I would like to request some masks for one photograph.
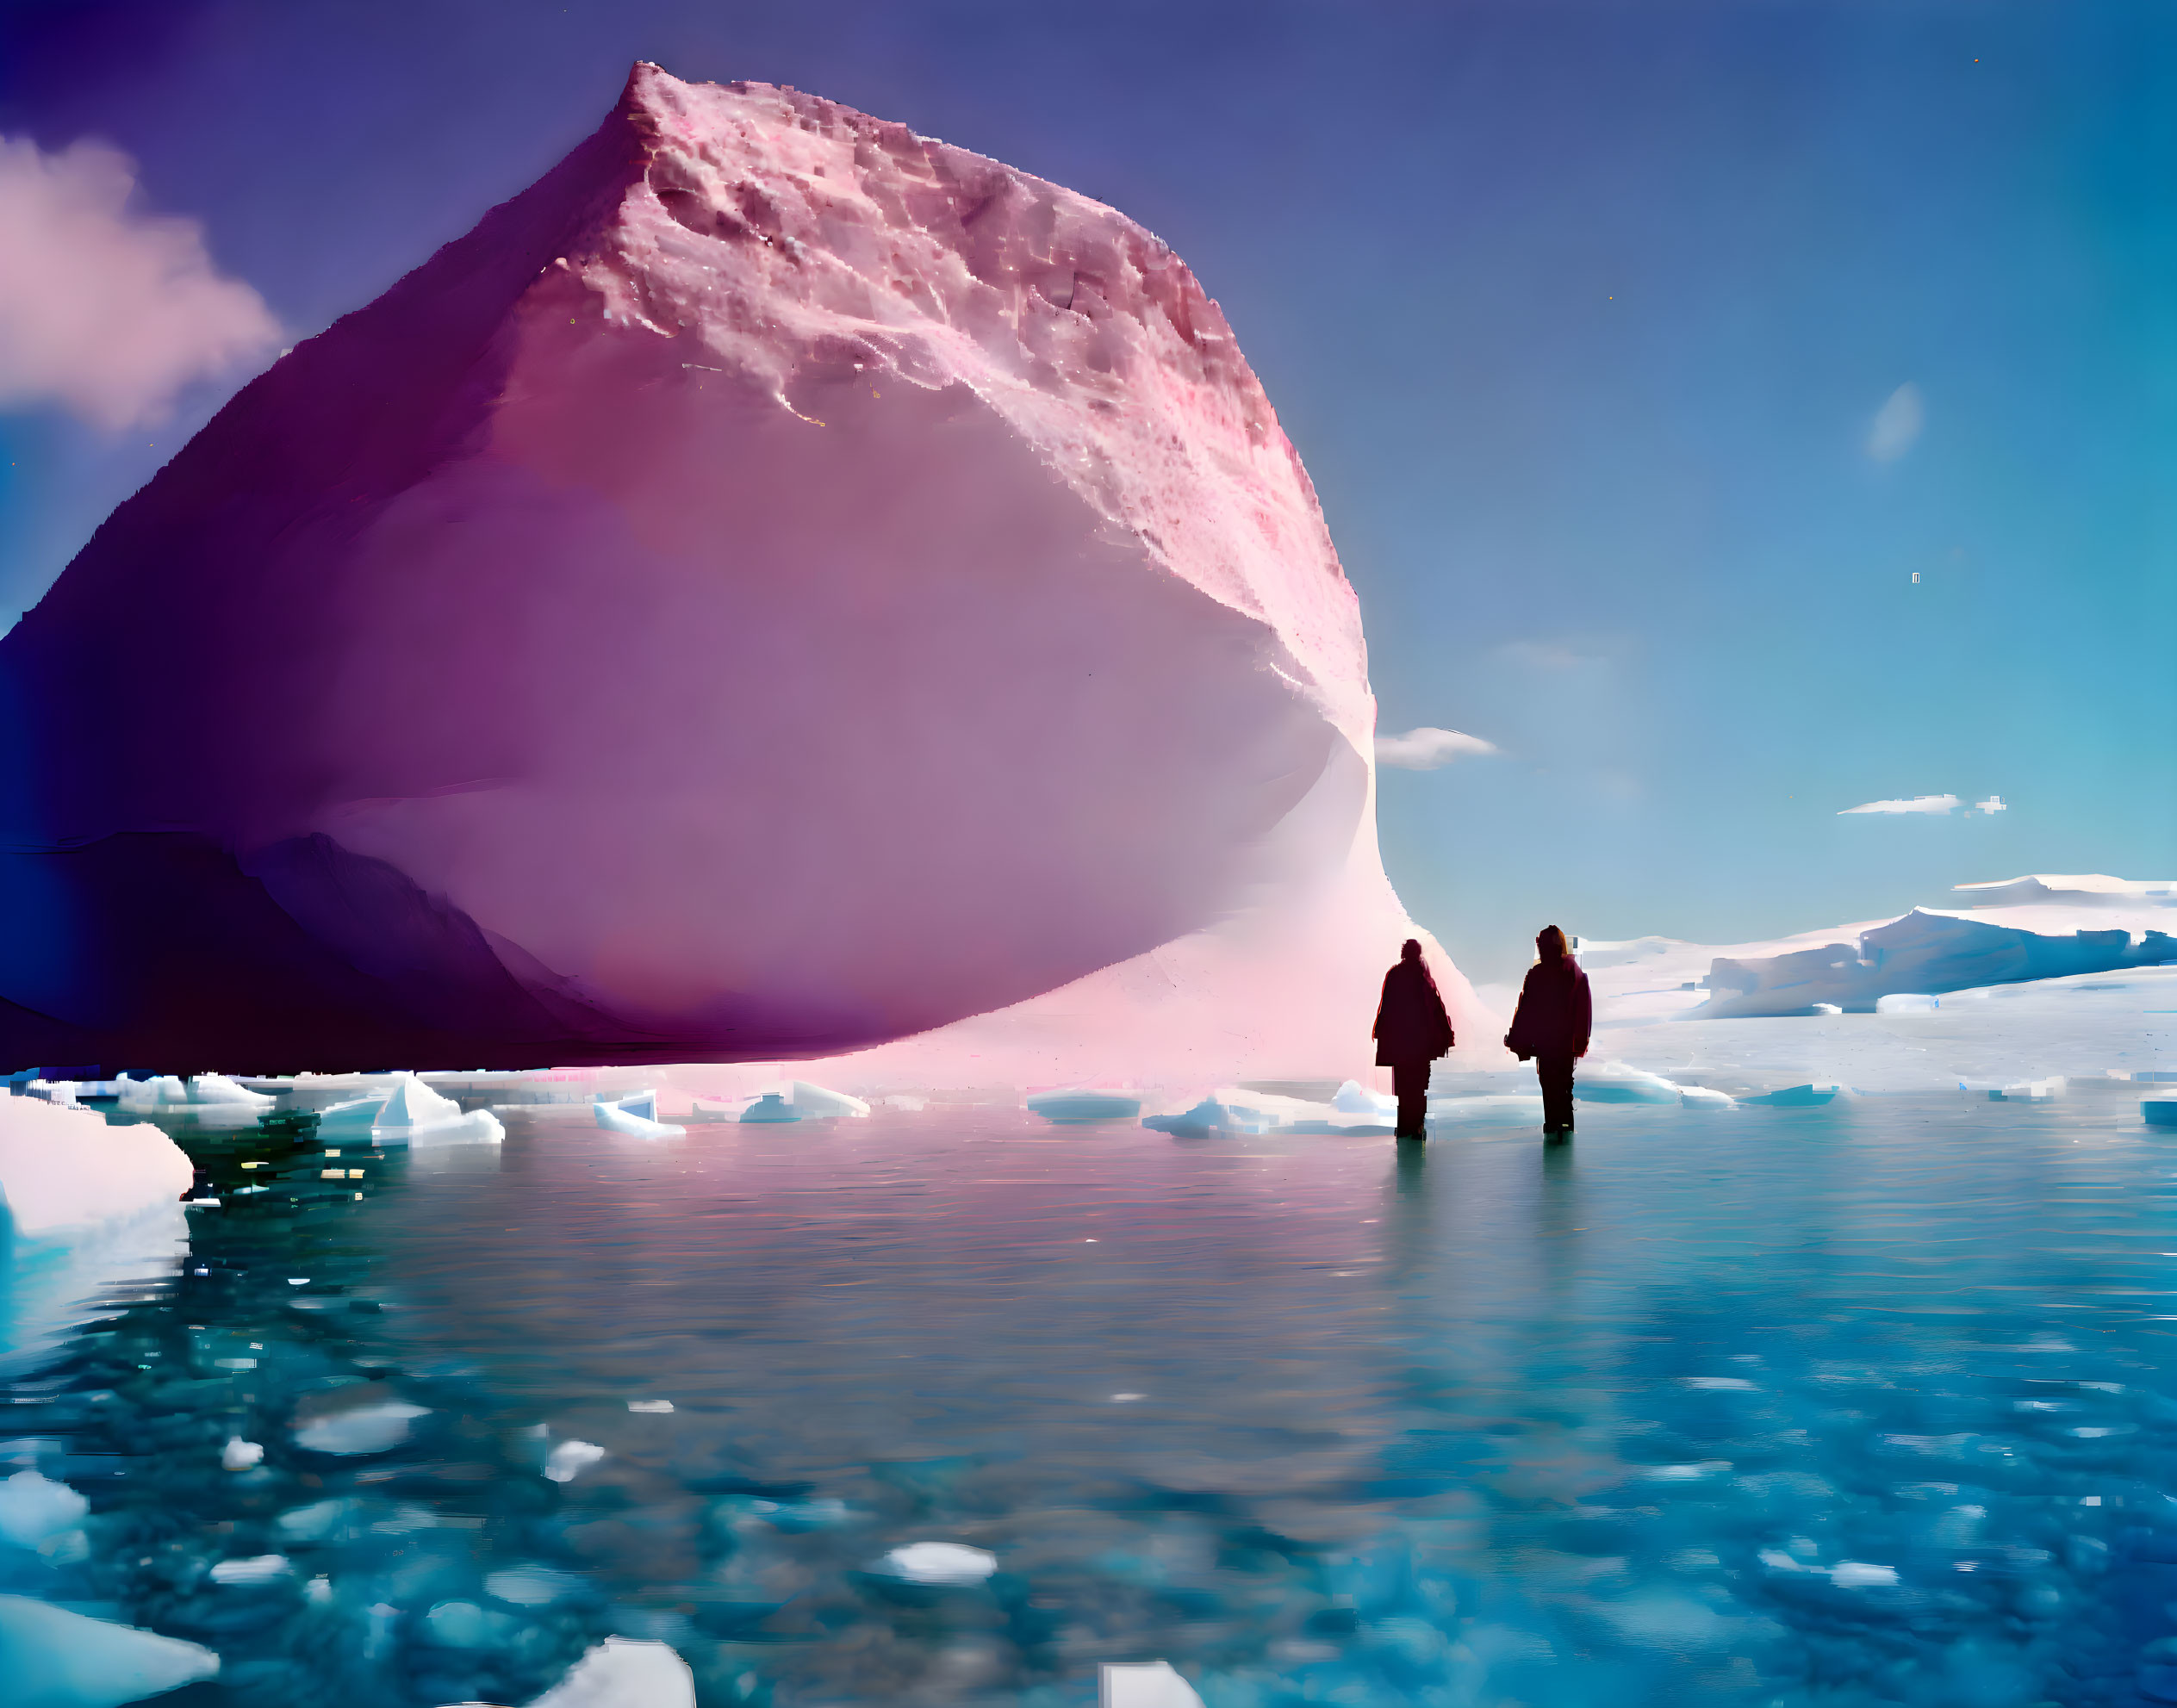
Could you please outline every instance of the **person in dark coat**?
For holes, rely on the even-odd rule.
[[[1553,925],[1545,928],[1536,937],[1539,961],[1527,972],[1506,1044],[1522,1061],[1534,1058],[1544,1102],[1545,1135],[1553,1139],[1569,1138],[1573,1130],[1573,1063],[1588,1051],[1592,1028],[1592,1000],[1588,978],[1571,956],[1564,931]]]
[[[1391,1067],[1398,1108],[1396,1133],[1401,1140],[1426,1138],[1426,1096],[1433,1060],[1445,1054],[1455,1044],[1454,1034],[1435,981],[1422,958],[1421,943],[1410,938],[1403,944],[1400,961],[1387,972],[1372,1034],[1377,1042],[1376,1065]]]

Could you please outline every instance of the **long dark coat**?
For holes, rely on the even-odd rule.
[[[1578,1057],[1588,1050],[1592,1028],[1592,997],[1587,976],[1571,955],[1543,959],[1528,970],[1506,1043],[1521,1058],[1547,1056]]]
[[[1448,1015],[1432,974],[1421,960],[1401,960],[1387,972],[1372,1034],[1378,1043],[1376,1065],[1385,1066],[1427,1062],[1445,1054],[1456,1041]]]

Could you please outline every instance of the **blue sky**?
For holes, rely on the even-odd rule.
[[[51,149],[98,136],[136,159],[146,207],[201,220],[215,263],[259,290],[290,338],[361,304],[593,129],[638,56],[686,77],[784,81],[897,120],[1110,201],[1171,240],[1222,303],[1313,475],[1365,615],[1384,729],[1459,729],[1500,749],[1427,772],[1385,769],[1380,790],[1385,861],[1409,905],[1477,978],[1509,974],[1545,921],[1602,938],[1657,932],[1720,942],[1887,914],[1964,882],[2037,869],[2177,876],[2177,13],[2155,5],[1520,0],[1487,4],[734,4],[657,0],[577,3],[0,0],[0,131]],[[48,409],[0,416],[0,609],[21,608],[225,393],[204,385],[161,427],[105,434]],[[2001,815],[1836,816],[1862,801],[1943,792],[2006,800]],[[1922,426],[1872,455],[1876,414],[1910,384]]]

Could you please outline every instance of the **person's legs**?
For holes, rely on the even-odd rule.
[[[1422,1138],[1426,1136],[1426,1095],[1431,1071],[1431,1063],[1426,1060],[1393,1064],[1393,1084],[1398,1104],[1396,1131],[1400,1138]]]
[[[1544,1124],[1546,1131],[1559,1132],[1571,1130],[1573,1125],[1573,1059],[1568,1056],[1544,1056],[1537,1058],[1537,1071],[1544,1103]]]

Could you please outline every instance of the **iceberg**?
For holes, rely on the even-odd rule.
[[[504,1127],[488,1109],[463,1114],[457,1102],[437,1093],[414,1073],[401,1075],[369,1125],[371,1141],[376,1146],[405,1146],[414,1147],[476,1142],[499,1143],[504,1139]]]
[[[823,1119],[841,1117],[866,1118],[870,1115],[870,1104],[861,1099],[798,1078],[788,1084],[784,1095],[798,1115],[804,1119]]]
[[[785,1123],[801,1120],[800,1115],[780,1092],[768,1092],[760,1096],[742,1111],[738,1118],[743,1123]]]
[[[619,1099],[597,1099],[592,1105],[594,1121],[600,1127],[628,1136],[651,1139],[686,1136],[686,1127],[659,1122],[656,1119],[657,1096],[655,1090],[645,1090]]]
[[[1170,247],[1114,208],[1024,172],[822,98],[764,84],[694,84],[642,64],[595,135],[370,303],[283,355],[110,517],[38,605],[0,639],[0,682],[13,773],[40,779],[0,799],[0,1040],[18,1059],[392,1061],[461,1069],[705,1061],[800,1062],[905,1045],[853,1082],[911,1086],[1079,1084],[1111,1060],[1165,1082],[1359,1068],[1382,972],[1415,928],[1383,873],[1374,821],[1374,720],[1359,609],[1299,458],[1219,307]],[[1456,1025],[1482,1048],[1495,1031],[1440,954],[1435,966]],[[272,668],[221,674],[202,667],[243,624]]]
[[[180,1201],[196,1177],[189,1158],[162,1130],[146,1122],[109,1126],[101,1115],[26,1097],[0,1098],[0,1363],[18,1361],[43,1348],[67,1325],[75,1305],[112,1281],[149,1274],[173,1264],[188,1249],[187,1214]]]
[[[2141,1101],[2141,1119],[2148,1125],[2163,1127],[2177,1127],[2177,1099],[2149,1099]]]
[[[1919,907],[1895,918],[1849,924],[1762,942],[1717,947],[1657,937],[1578,946],[1595,993],[1598,1024],[1606,1028],[1672,1018],[1709,1020],[1902,1011],[1886,997],[1917,997],[1932,1004],[1949,993],[2177,962],[2177,882],[2124,879],[2101,875],[2041,874],[1954,886],[1959,905]]]
[[[1377,1115],[1395,1117],[1396,1114],[1396,1100],[1393,1097],[1370,1090],[1350,1079],[1340,1084],[1332,1098],[1332,1107],[1341,1114]]]
[[[87,1616],[21,1596],[0,1594],[0,1677],[6,1680],[9,1708],[116,1708],[218,1674],[218,1655],[199,1645]]]

